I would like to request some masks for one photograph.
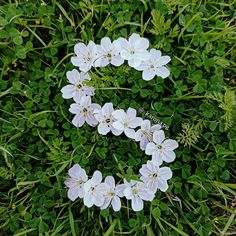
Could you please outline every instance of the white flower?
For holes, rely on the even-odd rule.
[[[96,61],[98,57],[97,52],[97,46],[93,41],[89,41],[88,45],[87,46],[83,43],[77,43],[74,48],[74,51],[76,55],[71,58],[71,61],[74,66],[78,66],[81,71],[86,72],[90,70],[93,65],[94,67],[94,62]]]
[[[143,209],[143,200],[148,201],[152,201],[154,198],[155,197],[154,192],[147,188],[147,187],[144,183],[131,180],[131,185],[124,190],[124,194],[126,198],[131,200],[131,205],[133,210],[135,211],[139,211]]]
[[[107,103],[101,108],[103,109],[95,110],[94,111],[94,115],[97,120],[99,123],[98,128],[98,132],[103,135],[105,135],[110,131],[115,135],[119,136],[122,132],[122,130],[118,130],[113,127],[113,123],[116,119],[114,118],[112,114],[114,110],[113,108],[113,104],[111,103]]]
[[[142,165],[141,169],[139,171],[141,175],[142,175],[140,179],[145,183],[148,188],[155,192],[159,189],[163,192],[165,192],[168,188],[167,180],[171,179],[172,175],[172,172],[170,168],[168,167],[161,167],[161,168],[155,165],[154,165],[152,161],[147,161],[147,164]]]
[[[81,96],[90,96],[94,95],[94,89],[95,88],[84,85],[84,81],[89,80],[91,79],[89,75],[88,74],[83,72],[79,73],[76,69],[71,70],[73,71],[68,71],[66,75],[70,83],[70,85],[68,85],[64,86],[61,90],[63,98],[67,99],[72,98],[79,100],[83,97]]]
[[[104,203],[105,199],[104,196],[104,192],[105,192],[107,187],[106,184],[102,183],[101,184],[102,179],[102,175],[100,171],[95,171],[91,179],[88,180],[84,185],[84,205],[86,205],[88,207],[95,205],[99,207],[101,207]]]
[[[107,176],[104,181],[107,186],[106,192],[104,194],[105,199],[104,203],[101,207],[101,209],[105,209],[111,204],[113,208],[114,211],[119,211],[121,207],[121,202],[119,197],[122,195],[119,195],[119,185],[118,188],[115,186],[115,181],[113,177],[111,176]]]
[[[160,50],[152,49],[150,51],[150,56],[149,60],[143,62],[138,66],[134,68],[141,71],[142,71],[142,78],[147,81],[148,81],[154,78],[155,76],[156,75],[162,77],[163,79],[169,76],[170,75],[170,71],[163,65],[166,65],[169,61],[170,63],[171,58],[168,56],[161,56],[161,52]]]
[[[121,51],[121,56],[123,59],[128,60],[128,62],[129,66],[134,67],[134,68],[139,66],[143,60],[144,61],[145,61],[149,59],[150,55],[147,49],[149,47],[149,43],[148,39],[140,37],[138,34],[134,33],[129,37],[128,42],[127,40],[123,38],[119,38],[118,40],[120,43],[122,48]]]
[[[143,120],[141,124],[141,129],[138,130],[135,135],[135,141],[140,141],[140,146],[141,150],[145,150],[147,144],[152,141],[153,133],[154,132],[161,129],[161,126],[157,124],[158,125],[155,125],[151,126],[151,124],[149,120]]]
[[[121,46],[118,40],[111,42],[110,38],[106,37],[103,37],[101,41],[101,45],[98,45],[97,47],[99,56],[99,60],[95,61],[95,65],[104,67],[108,65],[109,64],[111,64],[118,67],[119,66],[124,63],[124,59],[120,57]]]
[[[88,177],[84,169],[81,168],[80,165],[76,164],[71,168],[69,170],[69,176],[72,177],[68,179],[64,182],[67,187],[69,188],[68,193],[68,198],[73,201],[79,197],[79,198],[83,198],[84,196],[84,189],[83,191],[84,184],[88,179]]]
[[[163,131],[161,130],[159,131],[155,131],[153,135],[153,142],[148,143],[146,147],[145,152],[148,155],[152,155],[152,159],[154,163],[154,164],[158,165],[158,166],[162,164],[163,161],[168,162],[168,163],[173,162],[176,156],[173,150],[177,148],[178,147],[178,143],[174,140],[170,139],[166,139],[165,141],[165,135]]]
[[[85,122],[89,124],[90,126],[94,126],[98,123],[95,117],[94,116],[93,111],[96,109],[101,109],[101,106],[97,104],[93,103],[91,103],[91,99],[89,96],[85,96],[80,99],[82,100],[76,100],[77,103],[71,104],[69,111],[73,114],[76,114],[72,121],[73,124],[77,127],[82,127]]]
[[[123,110],[122,109],[114,111],[112,114],[117,121],[116,120],[113,124],[113,127],[124,132],[127,137],[131,138],[135,138],[135,133],[134,128],[135,128],[141,124],[142,120],[142,118],[136,117],[136,110],[132,108],[128,108],[127,112],[126,112]]]

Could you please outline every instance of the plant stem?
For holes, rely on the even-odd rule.
[[[175,97],[163,98],[163,101],[168,101],[181,100],[185,100],[198,99],[205,98],[205,96],[197,95],[193,96],[187,96]]]
[[[116,87],[109,87],[105,88],[96,88],[96,90],[124,90],[131,91],[131,89],[130,88]]]

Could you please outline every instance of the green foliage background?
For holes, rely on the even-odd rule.
[[[0,181],[0,235],[149,235],[236,235],[235,209],[236,201],[235,165],[236,141],[235,110],[236,100],[235,93],[236,51],[235,47],[236,37],[236,1],[170,0],[119,0],[115,1],[81,0],[27,0],[1,0],[0,5]],[[67,82],[65,72],[73,68],[70,61],[75,43],[93,40],[98,43],[105,36],[115,39],[121,36],[127,37],[135,31],[149,39],[152,47],[162,50],[163,54],[170,55],[172,59],[170,64],[171,76],[164,80],[158,77],[149,82],[141,80],[141,73],[132,69],[125,65],[119,68],[104,68],[93,74],[93,84],[97,89],[94,101],[100,104],[110,101],[117,107],[126,109],[130,106],[137,109],[143,109],[170,126],[167,135],[180,141],[176,161],[170,165],[174,173],[169,189],[165,194],[159,192],[152,203],[146,203],[143,211],[134,214],[125,200],[121,212],[115,213],[110,209],[102,211],[95,207],[89,209],[84,207],[81,200],[72,203],[67,198],[67,191],[63,183],[72,164],[79,163],[90,173],[97,169],[101,170],[105,176],[112,174],[120,181],[123,177],[131,178],[148,158],[139,148],[138,144],[124,137],[100,136],[95,129],[86,125],[77,130],[70,122],[72,116],[68,111],[71,102],[62,98],[60,90]],[[145,113],[139,114],[145,119]],[[182,202],[174,201],[176,197]],[[129,88],[124,90],[117,88]]]

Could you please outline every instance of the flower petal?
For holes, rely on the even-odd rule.
[[[79,197],[81,189],[79,187],[75,186],[71,188],[69,188],[68,193],[68,198],[72,201],[74,201]]]
[[[167,180],[171,179],[173,174],[170,168],[168,167],[161,167],[163,168],[159,168],[158,173],[161,179],[166,180]]]
[[[159,166],[163,163],[163,154],[159,153],[161,152],[156,151],[154,153],[153,151],[152,157],[152,161],[154,165]]]
[[[72,98],[74,96],[75,90],[76,90],[74,85],[67,85],[65,86],[61,89],[62,95],[63,98],[66,99]]]
[[[178,146],[178,142],[175,142],[177,141],[170,139],[168,139],[164,141],[163,144],[165,148],[165,149],[169,150],[173,150],[177,148],[178,148],[179,144]]]
[[[107,184],[113,189],[115,188],[115,181],[113,176],[108,176],[106,177],[104,182]]]
[[[88,193],[85,193],[83,200],[84,200],[84,205],[88,207],[90,207],[94,205],[92,194]]]
[[[120,110],[115,110],[112,114],[115,119],[120,120],[124,120],[126,118],[126,114],[124,110],[122,109],[118,109]]]
[[[125,128],[124,131],[125,134],[128,138],[135,139],[135,133],[134,129],[129,128]]]
[[[134,196],[134,198],[132,198],[131,203],[132,209],[135,211],[141,211],[143,208],[143,204],[144,206],[143,201],[139,196]]]
[[[142,119],[143,118],[137,117],[136,117],[130,121],[129,126],[131,128],[135,128],[141,125]]]
[[[93,175],[92,178],[94,184],[98,184],[101,183],[102,179],[102,173],[100,171],[96,170]]]
[[[142,72],[142,76],[143,80],[148,81],[152,80],[155,76],[155,71],[150,69],[147,69]]]
[[[100,123],[98,126],[98,133],[104,135],[106,135],[110,130],[110,129],[108,125],[104,123]]]
[[[111,128],[111,132],[115,135],[118,136],[122,134],[123,132],[123,130],[119,130],[117,129],[112,126],[109,128]]]
[[[175,152],[167,150],[166,149],[163,153],[163,157],[162,157],[165,162],[169,163],[174,161],[176,157],[176,156]]]
[[[153,192],[150,190],[146,188],[145,189],[141,189],[139,193],[140,198],[146,201],[151,201],[153,200],[155,196]],[[143,183],[142,185],[144,185]]]
[[[115,123],[114,121],[112,125],[115,129],[120,130],[123,132],[124,128],[123,122],[122,124],[120,121],[115,121]]]
[[[168,185],[166,180],[159,179],[158,182],[158,187],[160,190],[160,191],[164,192],[168,189]]]
[[[70,177],[74,178],[79,179],[81,178],[82,170],[81,166],[79,164],[75,164],[72,168],[70,168],[68,172]],[[83,173],[84,175],[84,172]]]
[[[85,119],[85,120],[89,125],[94,127],[95,126],[96,126],[98,122],[94,116],[95,115],[92,115],[91,113],[87,115]]]
[[[163,130],[157,130],[159,131],[155,131],[153,134],[153,141],[157,144],[161,144],[165,138],[165,135]]]
[[[148,143],[146,147],[145,152],[147,155],[152,155],[156,150],[156,146],[153,142],[149,142],[151,143]]]
[[[72,121],[72,124],[77,127],[82,127],[84,125],[85,121],[85,117],[81,114],[77,114],[77,116],[76,114]]]
[[[155,70],[157,76],[159,76],[163,78],[163,79],[168,77],[170,75],[170,71],[165,67],[163,66],[159,68],[156,68],[156,72]]]
[[[119,197],[118,196],[114,196],[111,202],[111,204],[113,208],[114,211],[119,211],[121,208],[121,201]]]

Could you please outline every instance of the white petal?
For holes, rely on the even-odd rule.
[[[137,112],[136,109],[132,108],[128,108],[127,113],[128,116],[132,118],[136,117]]]
[[[144,38],[141,38],[135,41],[135,47],[145,50],[146,49],[149,47],[149,43],[148,39]]]
[[[100,171],[96,170],[93,175],[92,180],[93,178],[93,183],[96,184],[97,184],[101,183],[102,179],[102,173]]]
[[[115,187],[115,181],[113,176],[107,176],[105,179],[105,183],[108,184],[113,190]]]
[[[77,116],[76,114],[72,121],[72,124],[76,126],[76,127],[80,127],[84,125],[85,121],[85,117],[81,114],[77,114]]]
[[[128,138],[135,139],[135,133],[134,129],[129,128],[125,128],[124,131],[125,134]]]
[[[88,207],[90,207],[94,205],[92,194],[88,193],[85,193],[83,200],[84,200],[84,205]]]
[[[143,137],[140,142],[140,146],[141,150],[145,151],[143,150],[145,150],[147,145],[150,141],[148,138],[144,137]]]
[[[105,103],[103,107],[102,106],[102,111],[104,115],[109,116],[111,115],[114,110],[113,108],[113,104],[111,103]]]
[[[154,153],[153,151],[152,157],[152,161],[154,165],[159,166],[163,163],[163,156],[159,151],[155,151]]]
[[[168,139],[164,141],[163,144],[165,148],[165,149],[169,150],[173,150],[177,148],[178,148],[179,145],[178,144],[175,140],[169,139]]]
[[[126,187],[124,190],[124,196],[128,199],[132,199],[133,197],[133,192],[131,187]]]
[[[63,99],[64,98],[67,99],[72,98],[75,92],[75,90],[76,90],[74,85],[68,85],[64,86],[61,90]]]
[[[147,155],[152,155],[156,150],[156,146],[153,142],[149,142],[151,143],[148,143],[146,147],[145,152]]]
[[[80,73],[75,69],[71,70],[73,71],[68,71],[66,74],[66,76],[70,83],[75,85],[81,82],[82,82],[80,78]]]
[[[156,72],[156,76],[157,75],[163,78],[163,79],[168,77],[170,75],[170,71],[165,67],[163,66],[159,68],[157,68],[155,72]]]
[[[101,39],[101,45],[105,50],[109,50],[111,47],[111,41],[109,37],[105,37]]]
[[[149,120],[143,120],[141,125],[141,129],[144,130],[149,130],[151,126],[151,124]]]
[[[114,211],[119,211],[121,208],[121,201],[119,197],[115,196],[114,196],[111,203],[112,206]]]
[[[168,163],[173,162],[175,160],[176,156],[176,154],[172,151],[165,150],[163,153],[163,161],[167,162]]]
[[[94,116],[94,114],[93,116],[90,112],[90,114],[87,115],[89,116],[86,116],[85,120],[89,125],[94,127],[95,126],[96,126],[98,122]]]
[[[147,69],[142,72],[142,76],[143,80],[148,81],[152,80],[155,76],[155,71],[153,70]]]
[[[79,179],[81,178],[82,169],[79,164],[75,164],[72,168],[70,168],[68,172],[70,177],[76,178]]]
[[[158,188],[163,192],[164,192],[168,189],[168,185],[166,180],[159,179],[158,182]]]
[[[68,198],[73,201],[77,199],[79,197],[81,189],[79,187],[75,186],[76,187],[69,188],[68,193]]]
[[[140,190],[139,194],[140,198],[146,201],[151,201],[153,200],[155,196],[153,192],[150,190],[146,188],[141,190]],[[144,185],[143,183],[142,185]]]
[[[131,128],[135,128],[141,125],[142,121],[142,118],[138,117],[135,117],[134,120],[133,118],[129,124],[130,129]]]
[[[170,168],[168,167],[161,167],[163,168],[159,168],[158,173],[161,179],[166,180],[167,180],[171,179],[173,174]]]
[[[157,59],[161,57],[161,51],[160,50],[152,49],[150,50],[151,58],[149,59]]]
[[[80,59],[76,56],[72,56],[74,57],[71,57],[71,63],[75,66],[79,67],[81,64],[81,60],[78,60]]]
[[[158,130],[160,131],[155,131],[153,135],[153,141],[157,144],[161,144],[165,138],[165,135],[163,130]]]
[[[124,62],[124,60],[121,56],[117,55],[118,56],[113,56],[111,60],[111,64],[118,67],[122,65]]]
[[[140,174],[144,176],[148,176],[152,173],[151,172],[148,168],[146,164],[143,164],[139,171]]]
[[[140,35],[139,35],[136,33],[132,33],[132,34],[129,38],[128,40],[130,44],[134,46],[136,42],[140,40],[141,39]]]
[[[127,60],[131,60],[132,59],[132,55],[129,51],[125,50],[121,50],[121,54],[120,54],[122,59]]]
[[[113,122],[112,126],[116,129],[122,131],[123,133],[124,127],[123,123],[119,122],[121,121],[116,121],[114,122]]]
[[[141,211],[143,208],[143,200],[139,197],[138,196],[134,196],[134,197],[131,201],[131,205],[133,210],[136,211]]]
[[[160,66],[161,66],[165,65],[171,61],[171,58],[168,56],[162,56],[160,59],[160,60],[159,64],[160,62]]]
[[[98,130],[99,134],[106,135],[110,130],[109,126],[107,124],[101,123],[98,125]]]
[[[123,132],[123,130],[120,130],[116,129],[112,126],[109,128],[111,128],[111,132],[115,135],[118,136],[122,134]]]
[[[141,65],[141,59],[133,58],[129,59],[127,59],[128,61],[128,65],[133,68],[135,68]]]
[[[72,114],[76,114],[80,113],[81,109],[81,106],[79,104],[73,103],[72,105],[71,103],[69,110]]]
[[[127,188],[127,184],[118,184],[120,185],[116,185],[115,190],[116,194],[120,197],[124,197],[124,190]]]
[[[96,121],[103,122],[104,121],[104,117],[102,113],[101,109],[94,109],[93,113],[94,117],[98,120]]]
[[[151,132],[153,132],[157,131],[161,129],[161,125],[157,124],[158,125],[154,125],[150,128]]]
[[[112,114],[115,119],[120,120],[124,120],[126,118],[126,114],[124,110],[122,109],[118,109],[120,110],[115,110]]]
[[[101,194],[94,194],[94,199],[95,197],[94,204],[95,205],[99,207],[101,207],[104,203],[105,199],[103,195]]]
[[[96,187],[96,192],[100,194],[104,194],[103,195],[109,191],[110,191],[111,188],[110,187],[107,183],[99,183]]]
[[[76,55],[82,55],[80,54],[84,55],[87,54],[87,48],[85,44],[83,43],[77,43],[74,47],[74,51]]]
[[[109,207],[110,204],[112,199],[110,198],[105,198],[103,205],[102,204],[101,209],[105,209]]]
[[[146,61],[148,61],[149,60],[151,55],[150,54],[148,51],[144,50],[142,50],[138,51],[135,55],[137,59],[138,58],[142,61],[140,62]],[[140,65],[142,63],[138,64]]]
[[[140,128],[135,134],[135,141],[141,141],[142,137],[142,131]]]

